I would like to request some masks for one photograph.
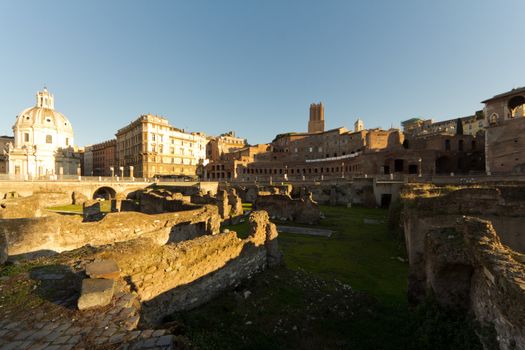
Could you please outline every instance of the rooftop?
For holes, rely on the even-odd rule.
[[[496,99],[513,95],[517,93],[525,93],[525,87],[518,87],[520,88],[515,88],[511,90],[504,93],[498,94],[490,98],[483,101],[482,102],[482,103],[486,103]]]

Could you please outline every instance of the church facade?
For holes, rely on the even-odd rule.
[[[80,166],[80,160],[73,147],[74,143],[73,128],[67,117],[54,109],[54,96],[46,88],[36,93],[36,105],[20,112],[13,127],[14,137],[14,143],[7,146],[8,173],[13,176],[26,178],[35,178],[58,175],[76,175]]]

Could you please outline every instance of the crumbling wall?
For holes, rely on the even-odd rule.
[[[139,202],[139,212],[150,214],[155,214],[180,211],[192,209],[195,207],[190,204],[190,197],[186,197],[179,193],[175,193],[162,189],[147,189],[136,194]]]
[[[521,227],[525,224],[525,207],[523,186],[486,186],[470,188],[416,188],[411,192],[409,187],[403,194],[405,204],[403,212],[405,237],[409,259],[409,299],[413,302],[421,302],[430,291],[443,306],[473,311],[480,323],[495,328],[500,349],[525,349],[525,321],[522,316],[525,309],[525,272],[523,264],[525,259],[520,258],[525,244]]]
[[[142,301],[143,321],[150,323],[159,323],[163,317],[176,311],[193,308],[209,300],[222,291],[236,285],[253,274],[270,266],[278,264],[281,256],[277,246],[277,231],[275,225],[269,222],[268,214],[263,211],[251,213],[249,220],[251,226],[249,238],[239,239],[235,232],[222,233],[212,236],[203,236],[187,241],[162,245],[150,239],[141,238],[100,248],[81,257],[73,252],[66,254],[60,259],[69,258],[71,263],[78,263],[79,260],[87,262],[102,259],[111,259],[116,261],[121,270],[121,274]]]
[[[275,194],[263,196],[258,196],[254,205],[257,210],[266,210],[270,216],[283,220],[288,220],[300,223],[311,224],[319,222],[321,215],[319,206],[312,198],[311,193],[307,193],[303,198],[297,199],[293,199],[288,195]]]
[[[159,189],[166,190],[173,193],[180,193],[184,196],[191,196],[200,194],[204,194],[209,192],[212,196],[215,196],[219,187],[219,182],[214,182],[207,181],[205,182],[189,182],[182,185],[180,183],[176,184],[160,183],[149,187],[155,189]]]
[[[259,195],[279,194],[286,195],[291,195],[293,188],[291,184],[286,184],[280,185],[274,184],[276,185],[253,185],[243,186],[237,185],[233,186],[243,202],[254,203]]]
[[[432,186],[420,187],[407,186],[403,191],[405,235],[409,257],[423,253],[422,237],[428,229],[449,226],[454,222],[458,216],[466,215],[478,217],[492,222],[502,242],[517,252],[525,253],[525,233],[522,229],[525,225],[525,186],[497,186],[453,188],[444,188]]]
[[[27,197],[9,196],[5,199],[0,201],[0,219],[9,219],[29,217],[39,217],[52,214],[50,212],[45,210],[45,208],[54,206],[72,204],[72,197],[68,193],[62,192],[39,192]]]
[[[9,256],[24,255],[34,255],[59,252],[75,249],[87,245],[102,245],[134,239],[143,236],[153,237],[160,242],[164,243],[170,240],[178,241],[186,237],[192,238],[199,235],[214,234],[219,233],[220,218],[216,207],[207,205],[200,208],[182,212],[151,215],[134,212],[109,213],[99,221],[86,222],[79,216],[53,216],[37,218],[31,218],[0,220],[0,235],[5,238]],[[185,228],[191,232],[184,235]],[[179,231],[179,235],[173,234],[174,230]]]
[[[425,263],[427,291],[431,291],[441,305],[472,311],[482,326],[493,328],[496,332],[496,339],[480,338],[487,348],[496,341],[502,350],[525,349],[525,286],[525,265],[515,259],[515,254],[501,243],[496,232],[490,222],[470,217],[465,217],[458,220],[455,226],[450,228],[434,230],[427,234],[425,256]]]
[[[226,189],[219,189],[217,192],[215,197],[210,193],[205,194],[203,195],[199,194],[191,196],[191,203],[196,204],[212,204],[218,206],[219,213],[222,219],[227,219],[242,215],[243,213],[242,201],[240,197],[234,188],[228,188]]]
[[[228,202],[231,207],[230,215],[233,217],[241,215],[243,215],[243,208],[242,201],[235,188],[231,188],[227,191],[228,193]]]
[[[329,205],[333,206],[340,205],[346,206],[353,203],[352,188],[352,184],[348,183],[342,183],[340,184],[324,184],[295,187],[292,193],[292,197],[300,198],[305,192],[311,192],[312,194],[313,200],[322,205]]]

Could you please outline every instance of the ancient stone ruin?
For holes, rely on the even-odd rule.
[[[254,211],[249,215],[250,232],[247,238],[241,240],[233,230],[219,233],[221,220],[242,215],[242,201],[234,190],[218,190],[216,198],[209,193],[189,196],[158,188],[137,191],[127,198],[122,196],[111,199],[111,212],[102,212],[100,200],[82,200],[84,215],[61,215],[44,210],[51,204],[70,204],[72,196],[50,196],[51,200],[42,200],[38,196],[11,198],[7,203],[27,203],[28,208],[41,208],[43,215],[0,219],[0,261],[37,261],[40,267],[28,275],[26,283],[37,281],[36,288],[40,285],[64,286],[58,295],[68,295],[59,303],[78,309],[81,313],[67,316],[60,320],[47,320],[46,313],[31,309],[39,315],[34,319],[44,327],[58,327],[55,336],[66,341],[63,346],[95,348],[102,345],[118,348],[138,348],[173,349],[174,336],[163,330],[151,330],[159,325],[164,317],[174,312],[192,308],[208,301],[225,290],[234,287],[257,272],[279,264],[281,256],[277,243],[277,230],[265,211]],[[23,320],[17,320],[20,329],[33,337],[36,342],[45,343],[47,334]],[[68,313],[70,309],[59,309],[55,305],[48,306],[57,312]],[[68,328],[76,329],[73,337],[67,333]],[[52,272],[37,272],[48,267]],[[17,342],[14,335],[8,341]]]
[[[404,218],[405,235],[410,263],[409,286],[409,299],[414,302],[422,301],[428,293],[434,295],[439,304],[445,307],[466,310],[473,313],[478,321],[485,327],[495,331],[496,339],[480,337],[488,350],[495,341],[501,349],[525,349],[525,279],[523,226],[525,222],[525,207],[522,200],[525,188],[521,186],[487,186],[475,188],[464,188],[414,187],[405,189],[403,196],[405,201]]]
[[[291,196],[278,194],[262,195],[258,196],[253,206],[258,210],[266,210],[272,218],[276,218],[280,220],[287,220],[299,223],[308,224],[318,223],[321,218],[321,214],[319,206],[312,198],[311,193],[306,193],[302,198],[294,199]]]
[[[99,221],[85,221],[81,216],[65,216],[55,215],[37,218],[31,218],[0,220],[0,234],[7,241],[7,251],[10,256],[25,256],[48,255],[53,253],[76,249],[88,244],[93,245],[102,245],[125,241],[141,237],[150,237],[162,243],[179,241],[193,238],[202,235],[219,233],[220,220],[216,206],[207,205],[196,209],[178,212],[150,215],[137,212],[108,213]]]
[[[47,207],[72,203],[72,199],[70,195],[64,192],[39,192],[35,193],[31,196],[25,197],[20,196],[15,192],[14,192],[4,196],[5,198],[0,201],[0,219],[9,219],[20,218],[39,217],[51,214],[44,209]]]

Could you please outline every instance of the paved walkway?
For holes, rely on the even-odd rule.
[[[334,231],[330,230],[313,228],[302,227],[286,226],[278,225],[277,229],[280,234],[281,232],[288,233],[300,234],[318,236],[331,237]]]
[[[66,293],[54,299],[42,295],[41,286],[50,283],[58,284],[67,277],[59,273],[50,273],[38,276],[42,280],[34,280],[27,274],[1,279],[0,284],[0,348],[4,350],[43,349],[51,350],[82,349],[155,349],[164,350],[173,349],[174,336],[170,334],[166,330],[138,329],[140,305],[134,293],[130,292],[123,281],[118,282],[116,292],[111,304],[99,310],[79,311],[76,307],[78,294]]]

